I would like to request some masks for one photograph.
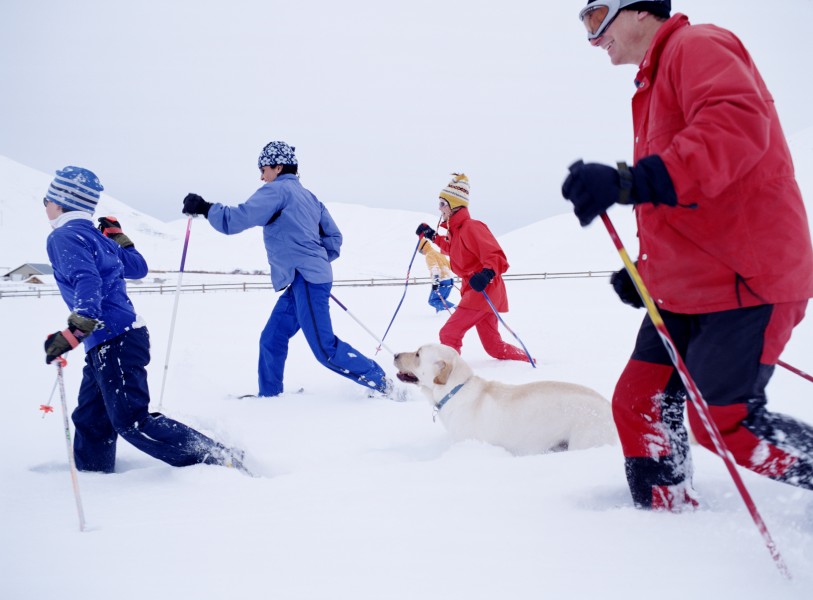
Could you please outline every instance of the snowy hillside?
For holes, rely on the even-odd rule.
[[[334,264],[336,278],[349,279],[368,277],[403,277],[416,241],[414,231],[419,223],[438,218],[430,213],[398,211],[326,202],[332,214],[346,232],[342,260]],[[27,262],[47,263],[45,240],[51,230],[41,203],[53,175],[40,173],[0,155],[0,274]],[[96,215],[115,215],[120,221],[125,232],[134,239],[153,271],[179,270],[187,219],[182,214],[182,197],[177,199],[178,220],[164,223],[116,200],[114,190],[102,194]],[[260,229],[250,230],[241,234],[227,237],[217,232],[202,219],[193,221],[186,267],[190,271],[230,272],[237,269],[247,272],[269,271]],[[358,223],[358,235],[348,235],[354,228],[353,223]]]
[[[67,311],[60,298],[0,298],[5,347],[0,372],[5,428],[0,440],[0,599],[35,600],[54,597],[87,600],[176,599],[393,600],[587,598],[618,600],[655,597],[661,599],[807,600],[813,593],[813,494],[740,471],[795,579],[783,581],[720,459],[700,447],[693,450],[701,509],[681,515],[642,512],[632,508],[618,447],[516,458],[501,449],[476,442],[452,443],[426,399],[409,389],[406,403],[367,398],[361,388],[320,368],[300,335],[292,340],[286,372],[286,390],[305,389],[276,399],[236,399],[235,395],[256,392],[256,343],[276,297],[272,291],[182,295],[180,301],[162,411],[244,450],[259,477],[250,479],[232,470],[202,466],[174,470],[119,441],[116,474],[78,476],[89,530],[79,533],[68,469],[58,396],[51,400],[57,412],[43,417],[37,407],[48,402],[56,373],[42,361],[44,335],[63,326]],[[503,317],[540,361],[539,368],[487,358],[474,334],[466,337],[462,354],[481,377],[512,383],[549,379],[583,383],[608,398],[631,349],[642,313],[618,303],[604,277],[507,282],[512,310]],[[384,274],[402,278],[415,245],[414,224],[437,216],[336,204],[329,206],[346,237],[346,251],[336,265],[337,277]],[[501,238],[515,272],[613,269],[619,260],[600,223],[582,230],[571,215],[536,222]],[[0,263],[43,262],[48,227],[40,199],[50,177],[0,158]],[[186,268],[264,268],[259,231],[226,238],[196,220]],[[163,224],[104,195],[101,213],[114,212],[153,265],[177,269],[186,220]],[[411,286],[386,342],[396,352],[434,341],[445,317],[426,306],[427,286]],[[162,382],[173,303],[172,296],[133,295],[135,306],[148,323],[153,342],[150,382],[155,408]],[[337,288],[336,294],[369,329],[382,335],[404,290],[400,287]],[[813,383],[779,369],[768,388],[772,408],[813,423]],[[332,311],[336,333],[394,374],[392,360],[350,316],[336,307]],[[813,316],[796,330],[783,359],[813,372]],[[69,410],[75,405],[83,353],[71,352],[65,372]],[[612,216],[632,253],[635,238],[627,209],[613,208]],[[809,192],[812,150],[803,143],[794,148]],[[419,259],[412,271],[424,274]]]

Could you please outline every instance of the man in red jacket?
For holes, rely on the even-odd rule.
[[[635,167],[574,163],[561,191],[584,227],[615,203],[635,205],[640,245],[638,264],[643,279],[734,458],[740,465],[773,479],[813,490],[813,427],[767,410],[765,389],[794,326],[800,322],[813,291],[813,251],[808,223],[788,147],[770,94],[748,52],[732,33],[712,25],[691,26],[685,14],[670,15],[671,1],[590,0],[580,14],[591,44],[606,51],[612,63],[639,65],[632,102]],[[696,504],[691,484],[692,471],[683,416],[686,393],[649,317],[645,317],[631,358],[616,387],[612,405],[625,456],[627,477],[636,506],[676,510]],[[610,279],[623,302],[643,306],[628,274],[622,269]],[[689,422],[699,442],[709,449],[713,445],[692,403],[688,407]]]
[[[505,254],[496,239],[484,223],[471,219],[468,209],[469,189],[468,178],[463,174],[453,174],[453,180],[439,193],[439,207],[444,225],[449,233],[445,236],[439,235],[427,224],[421,224],[416,231],[417,236],[428,238],[440,247],[441,251],[449,256],[452,271],[462,279],[461,299],[456,310],[439,332],[440,342],[460,352],[464,335],[472,326],[476,328],[484,348],[489,355],[497,359],[527,361],[528,357],[522,350],[503,341],[498,330],[498,319],[481,292],[485,291],[498,312],[508,312],[507,292],[501,276],[509,267]]]

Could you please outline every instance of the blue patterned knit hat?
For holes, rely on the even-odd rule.
[[[100,197],[100,193],[104,190],[97,176],[92,172],[84,168],[73,166],[67,166],[60,170],[56,170],[56,176],[50,185],[46,194],[46,199],[60,205],[66,210],[78,210],[93,214]]]
[[[298,163],[295,154],[295,148],[282,141],[272,141],[263,148],[258,160],[258,166],[261,170],[263,166],[290,165],[297,165]]]

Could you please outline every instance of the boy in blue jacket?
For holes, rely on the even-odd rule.
[[[258,163],[264,185],[242,204],[232,207],[207,202],[198,194],[188,194],[183,200],[183,213],[189,215],[203,215],[216,230],[225,234],[235,234],[255,226],[263,226],[263,234],[274,290],[282,292],[261,335],[258,371],[259,397],[279,396],[283,391],[283,376],[290,338],[301,329],[315,357],[324,367],[388,398],[392,392],[392,383],[379,365],[334,335],[329,310],[329,301],[333,278],[330,262],[339,257],[342,235],[325,206],[309,191],[302,186],[297,175],[298,163],[293,148],[283,141],[272,141],[263,148]]]
[[[58,171],[43,200],[47,215],[53,228],[47,239],[47,251],[61,295],[71,311],[66,329],[48,336],[45,343],[46,364],[83,342],[86,352],[85,363],[77,407],[71,416],[75,426],[74,453],[77,468],[83,471],[114,472],[116,444],[119,435],[140,450],[173,466],[185,466],[202,463],[228,466],[243,469],[241,452],[227,448],[188,426],[148,410],[149,400],[146,367],[150,359],[148,330],[137,315],[127,294],[125,280],[143,277],[148,273],[147,263],[113,217],[101,217],[98,229],[94,226],[92,216],[103,188],[95,174],[80,167],[70,166]]]

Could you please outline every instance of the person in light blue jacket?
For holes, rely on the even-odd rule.
[[[331,262],[340,256],[342,235],[327,209],[312,193],[303,187],[298,178],[298,163],[293,148],[283,141],[272,141],[263,148],[258,160],[263,185],[244,203],[232,207],[206,201],[198,194],[188,194],[183,200],[183,213],[189,215],[204,215],[215,230],[225,234],[235,234],[261,225],[274,289],[282,292],[260,336],[258,375],[260,397],[270,397],[283,394],[283,376],[290,338],[301,329],[316,359],[328,369],[387,397],[392,395],[392,383],[378,364],[334,335],[329,310],[329,300],[333,279]]]
[[[58,171],[43,200],[47,216],[53,228],[47,239],[47,251],[61,295],[70,310],[67,329],[49,334],[44,345],[48,365],[83,342],[86,354],[77,407],[71,416],[75,426],[74,445],[75,464],[79,470],[112,473],[115,467],[117,437],[121,436],[138,449],[173,466],[186,466],[203,463],[234,467],[244,470],[241,451],[228,448],[180,422],[148,410],[149,400],[146,367],[150,359],[148,330],[137,314],[127,294],[125,279],[143,278],[148,272],[147,263],[114,217],[100,217],[98,230],[92,216],[103,188],[95,174],[81,167],[69,166]]]

